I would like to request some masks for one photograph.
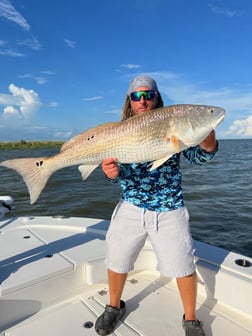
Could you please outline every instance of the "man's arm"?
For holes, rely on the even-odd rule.
[[[210,153],[215,151],[217,147],[217,143],[215,135],[215,131],[213,130],[206,138],[204,141],[199,144],[200,147],[207,152],[209,152]]]

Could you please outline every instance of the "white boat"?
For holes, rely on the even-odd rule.
[[[0,197],[0,204],[0,266],[0,336],[70,336],[97,335],[94,326],[96,319],[103,311],[109,300],[106,270],[104,263],[105,245],[105,235],[109,222],[102,219],[67,217],[9,217],[3,215],[11,209],[12,197]],[[203,321],[206,336],[252,336],[252,259],[232,252],[194,240],[195,250],[195,260],[198,276],[198,290],[197,313],[198,318]],[[184,335],[181,323],[183,310],[174,279],[162,277],[157,269],[156,259],[149,241],[147,241],[135,265],[135,269],[130,274],[123,295],[127,308],[126,316],[118,325],[113,335],[124,336],[180,336]]]

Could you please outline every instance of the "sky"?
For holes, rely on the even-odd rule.
[[[225,121],[217,127],[217,137],[221,139],[252,138],[252,0],[246,0],[70,0],[0,0],[0,141],[39,140],[66,140],[87,129],[108,122],[119,121],[129,83],[135,76],[145,74],[151,76],[156,80],[165,105],[180,104],[199,104],[219,106],[226,109]]]

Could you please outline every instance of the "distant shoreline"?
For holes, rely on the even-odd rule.
[[[9,150],[20,149],[24,149],[31,148],[29,149],[46,148],[56,148],[61,147],[64,142],[62,141],[30,141],[20,140],[22,141],[4,142],[0,142],[0,150]]]
[[[0,150],[7,150],[24,149],[28,149],[47,148],[57,148],[61,147],[64,143],[64,141],[51,141],[47,140],[39,141],[29,141],[21,140],[19,141],[0,141]],[[252,140],[251,138],[245,139],[247,138],[244,138],[240,139],[219,139],[219,141],[248,140]]]

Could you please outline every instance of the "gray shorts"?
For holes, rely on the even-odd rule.
[[[195,269],[192,242],[189,225],[189,215],[186,207],[166,212],[156,212],[143,209],[121,200],[117,205],[112,215],[111,222],[106,236],[107,250],[105,264],[111,270],[118,273],[127,273],[133,269],[137,257],[144,244],[148,235],[157,258],[159,270],[162,275],[169,277],[181,277],[189,275],[193,273]]]

